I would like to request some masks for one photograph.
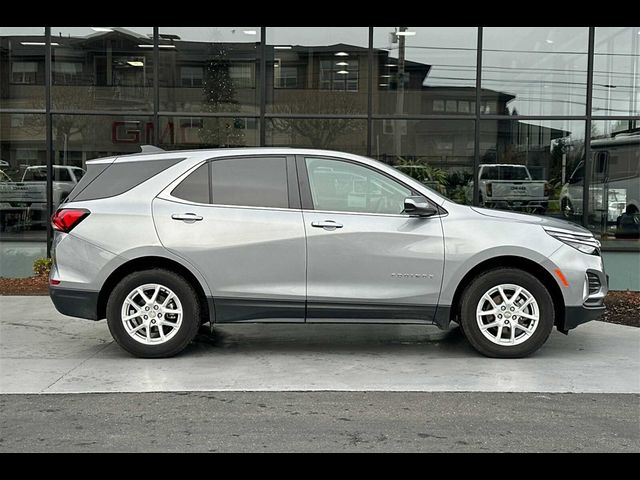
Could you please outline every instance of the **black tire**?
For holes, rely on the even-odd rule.
[[[166,358],[174,356],[181,352],[195,337],[201,325],[201,308],[197,294],[191,284],[180,275],[168,270],[160,269],[152,269],[132,273],[121,280],[112,291],[109,297],[106,310],[108,327],[115,341],[125,350],[136,357],[145,358]],[[138,342],[127,333],[121,319],[121,312],[122,306],[128,294],[140,286],[153,283],[160,284],[172,290],[179,299],[183,309],[183,321],[174,336],[164,343],[155,345],[147,345]]]
[[[552,297],[544,285],[534,276],[522,270],[511,268],[498,268],[484,273],[475,278],[467,288],[462,297],[461,314],[461,323],[465,335],[471,344],[479,353],[492,358],[522,358],[530,355],[539,349],[547,340],[553,328],[555,321],[555,311]],[[523,287],[535,298],[539,308],[539,321],[537,329],[528,339],[519,345],[509,346],[499,345],[492,342],[483,335],[476,319],[476,310],[483,296],[494,287],[502,284],[511,284]]]

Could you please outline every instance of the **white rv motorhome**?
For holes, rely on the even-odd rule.
[[[594,222],[601,225],[603,235],[609,230],[611,234],[615,231],[617,219],[626,211],[629,206],[640,209],[640,131],[628,133],[621,133],[610,139],[594,140],[591,145],[591,185],[589,194],[591,215]],[[583,213],[583,202],[585,167],[585,162],[581,161],[577,166],[562,190],[560,199],[563,214],[569,218]]]

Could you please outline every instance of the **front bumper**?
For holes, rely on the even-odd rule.
[[[609,277],[604,271],[600,271],[589,269],[586,273],[598,279],[599,287],[597,291],[589,292],[589,281],[588,277],[585,278],[584,293],[584,303],[580,306],[566,306],[564,319],[558,326],[558,330],[565,333],[583,324],[591,321],[600,319],[606,310],[604,300],[608,292]]]
[[[565,308],[565,315],[563,325],[558,325],[558,329],[562,332],[567,332],[578,327],[578,326],[588,322],[600,319],[606,309],[605,305],[597,307],[575,306]]]
[[[74,290],[49,286],[49,295],[57,311],[64,315],[95,321],[99,320],[97,312],[99,292],[86,291],[80,290]]]

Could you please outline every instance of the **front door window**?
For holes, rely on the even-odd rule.
[[[320,211],[384,214],[402,214],[404,210],[404,200],[411,195],[411,191],[397,182],[388,177],[369,168],[343,161],[318,158],[305,158],[307,167],[312,198],[315,210]]]

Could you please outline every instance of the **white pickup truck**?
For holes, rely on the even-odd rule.
[[[46,166],[30,166],[23,173],[22,180],[18,182],[9,181],[7,176],[0,178],[0,230],[8,230],[12,220],[18,225],[33,224],[44,224],[48,221],[47,214],[46,176],[47,172]],[[85,173],[82,168],[70,166],[54,165],[53,192],[53,206],[54,210],[63,202]]]
[[[528,168],[523,165],[501,164],[492,164],[490,165],[481,165],[479,175],[480,205],[489,208],[516,210],[532,213],[544,214],[548,208],[549,196],[547,189],[547,182],[543,180],[533,180]],[[468,196],[472,196],[473,188],[472,182]]]

